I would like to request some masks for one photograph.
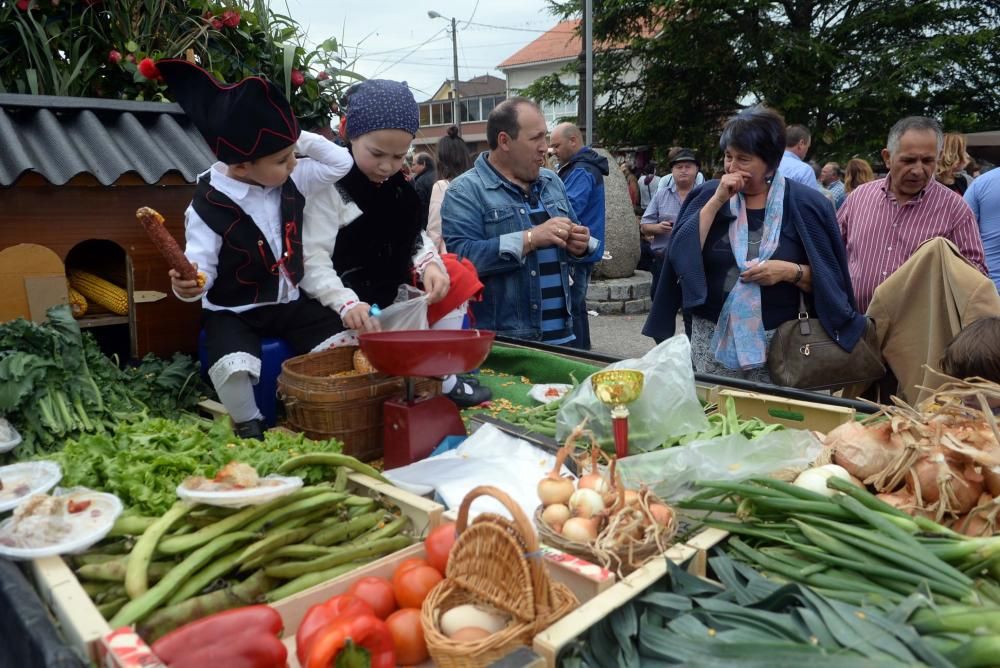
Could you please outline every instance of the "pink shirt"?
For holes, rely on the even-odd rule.
[[[947,238],[956,245],[964,257],[985,273],[984,252],[975,216],[961,197],[936,181],[932,181],[915,197],[901,205],[891,191],[887,177],[861,185],[850,193],[837,215],[847,254],[849,271],[860,313],[867,310],[876,287],[905,262],[925,240],[937,237]]]

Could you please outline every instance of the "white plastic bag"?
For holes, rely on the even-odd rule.
[[[670,437],[703,431],[708,428],[708,422],[696,393],[689,341],[685,335],[679,335],[662,342],[639,359],[629,359],[609,365],[606,369],[635,369],[644,373],[644,386],[639,398],[627,406],[629,410],[629,450],[645,452],[655,449]],[[612,424],[609,407],[597,399],[589,377],[566,397],[557,417],[557,438],[562,441],[584,417],[589,417],[587,428],[592,430],[597,438],[605,443],[613,442]]]
[[[377,317],[380,326],[383,331],[409,330],[424,330],[429,329],[427,313],[427,294],[415,287],[407,285],[400,285],[396,300],[393,304],[383,309]]]
[[[764,476],[786,468],[803,468],[809,466],[822,451],[822,445],[810,431],[791,429],[771,432],[752,441],[740,434],[692,442],[688,444],[620,459],[617,466],[627,487],[632,488],[647,484],[662,500],[675,501],[689,496],[694,492],[693,482],[700,480],[740,480],[755,476]]]

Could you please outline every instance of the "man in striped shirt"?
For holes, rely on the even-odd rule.
[[[983,249],[974,215],[962,198],[935,180],[934,176],[943,141],[942,129],[936,120],[923,117],[907,117],[896,123],[890,131],[886,148],[882,150],[882,157],[889,169],[889,176],[862,185],[852,191],[838,213],[838,220],[845,243],[849,269],[859,311],[866,312],[876,288],[909,258],[923,242],[936,237],[945,237],[957,246],[964,257],[981,271],[986,274]]]

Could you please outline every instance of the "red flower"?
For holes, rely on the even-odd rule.
[[[161,78],[161,75],[152,58],[142,58],[138,66],[139,73],[146,78],[152,80],[157,80]]]
[[[119,51],[115,50],[111,50],[108,54],[108,62],[115,64],[119,64],[122,59],[122,55]]]
[[[22,11],[28,11],[30,4],[29,0],[17,0],[16,5],[17,8]]]
[[[210,21],[212,28],[218,31],[222,29],[223,23],[221,19],[216,18],[212,18]]]
[[[317,80],[322,81],[329,79],[329,75],[326,71],[322,71],[316,76]]]
[[[305,76],[298,69],[292,69],[290,77],[292,86],[297,88],[303,85],[305,81]]]
[[[238,11],[231,10],[226,10],[222,15],[222,22],[226,27],[235,28],[239,25],[241,16]]]

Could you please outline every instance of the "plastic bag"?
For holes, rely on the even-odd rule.
[[[383,309],[377,317],[380,326],[383,331],[409,330],[424,330],[429,329],[427,310],[427,294],[415,287],[407,285],[400,285],[396,300],[393,304]]]
[[[662,342],[639,359],[629,359],[609,365],[606,369],[634,369],[644,372],[644,385],[640,397],[627,406],[629,410],[629,447],[631,452],[646,452],[658,448],[667,438],[702,431],[709,426],[695,390],[690,344],[686,336],[679,335]],[[587,426],[607,449],[613,449],[613,436],[610,408],[596,397],[589,377],[565,398],[557,417],[557,439],[562,440],[586,417],[590,417]]]
[[[766,476],[782,469],[808,467],[818,456],[823,446],[809,430],[784,430],[769,433],[752,441],[740,434],[692,442],[685,445],[619,459],[618,468],[627,487],[632,488],[647,484],[662,500],[675,501],[689,496],[694,492],[693,482],[700,480],[739,480],[754,476]]]

